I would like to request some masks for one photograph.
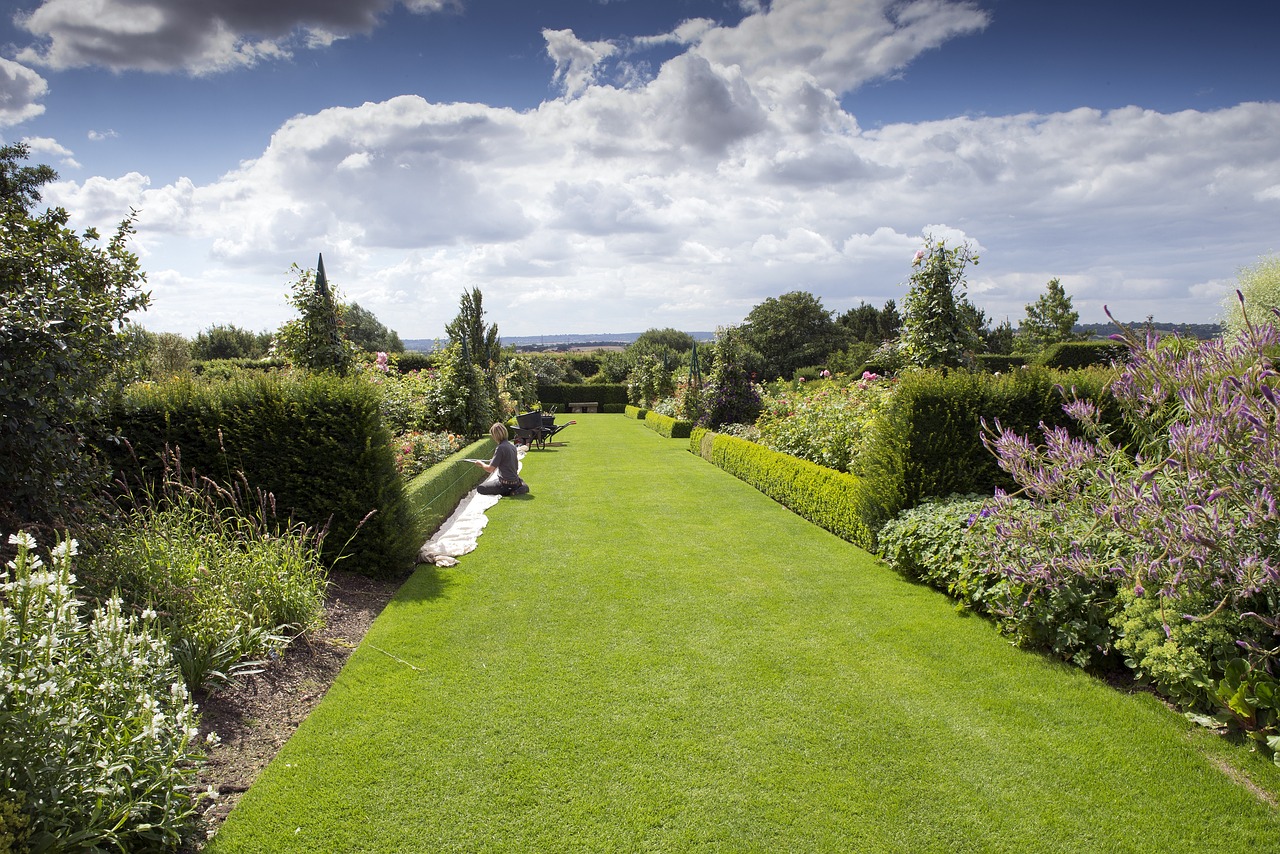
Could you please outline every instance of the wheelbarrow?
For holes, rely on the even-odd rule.
[[[547,442],[557,433],[566,427],[576,423],[572,421],[556,426],[553,414],[541,412],[528,412],[516,416],[517,425],[511,431],[513,441],[526,443],[530,448],[536,446],[540,449],[544,448]]]

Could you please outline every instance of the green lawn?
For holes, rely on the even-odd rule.
[[[478,549],[455,568],[419,570],[380,617],[327,696],[242,800],[208,850],[218,852],[685,851],[1280,851],[1280,812],[1237,780],[1246,776],[1273,795],[1280,790],[1276,767],[1191,726],[1149,696],[1125,696],[1065,665],[1013,649],[982,619],[958,616],[945,596],[902,580],[864,552],[803,521],[671,441],[620,415],[587,415],[556,436],[564,445],[528,454],[524,472],[533,494],[497,504]]]

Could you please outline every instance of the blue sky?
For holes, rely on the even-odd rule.
[[[287,320],[290,264],[312,266],[319,251],[337,288],[408,339],[439,336],[465,288],[481,287],[490,318],[508,335],[639,331],[653,326],[705,331],[740,322],[754,304],[790,290],[810,290],[833,311],[903,297],[913,254],[927,235],[974,244],[982,260],[969,274],[970,297],[994,319],[1018,322],[1051,276],[1060,278],[1085,321],[1102,321],[1104,304],[1124,320],[1213,321],[1240,268],[1280,250],[1280,59],[1274,49],[1280,5],[1269,0],[1192,2],[1001,0],[287,0],[247,4],[238,0],[19,0],[0,20],[0,141],[24,141],[61,175],[44,198],[106,232],[132,208],[139,211],[136,244],[154,298],[143,325],[190,335],[217,322],[268,330]]]

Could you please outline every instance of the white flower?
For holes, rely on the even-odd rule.
[[[78,555],[78,541],[74,539],[70,539],[58,543],[51,551],[51,555],[56,558],[72,557]]]
[[[21,531],[15,534],[11,534],[8,539],[9,544],[16,545],[30,549],[34,549],[37,545],[36,541],[32,535],[25,531]]]

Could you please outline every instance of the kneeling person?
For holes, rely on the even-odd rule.
[[[489,431],[497,446],[490,462],[476,462],[489,473],[498,472],[496,482],[491,478],[476,488],[479,494],[508,496],[529,493],[529,488],[519,476],[518,455],[515,447],[508,439],[508,432],[504,424],[494,423]]]

